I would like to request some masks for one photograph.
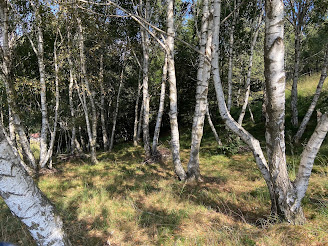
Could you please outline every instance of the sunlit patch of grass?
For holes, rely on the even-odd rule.
[[[40,148],[39,141],[33,140],[31,140],[30,143],[31,150],[36,160],[39,160],[40,158]]]
[[[129,143],[116,145],[112,152],[98,153],[99,164],[91,166],[88,160],[78,159],[55,164],[58,173],[41,176],[38,181],[39,187],[55,205],[65,222],[65,226],[73,245],[102,245],[106,242],[116,245],[266,245],[326,245],[328,236],[327,230],[328,226],[328,159],[328,142],[325,141],[316,159],[308,190],[303,201],[303,209],[308,221],[304,226],[293,226],[286,223],[275,224],[269,219],[270,207],[270,197],[265,183],[257,167],[252,154],[235,137],[231,137],[221,125],[223,129],[220,133],[224,147],[219,147],[215,141],[210,130],[206,129],[200,152],[200,168],[203,182],[180,182],[176,179],[171,160],[158,163],[145,163],[142,146],[134,147]],[[1,199],[0,204],[0,239],[6,241],[10,241],[19,245],[34,245],[26,229],[14,218]],[[292,180],[296,175],[302,146],[294,146],[292,156],[291,145],[287,142],[287,169]],[[186,167],[190,152],[190,131],[185,131],[181,136],[181,162]],[[254,134],[264,139],[264,123],[249,124],[245,121],[245,126]],[[162,146],[169,151],[169,140],[164,138]],[[317,82],[318,76],[310,83],[312,92]],[[254,116],[260,119],[260,110],[254,111]],[[305,96],[306,90],[300,89],[300,95]],[[300,81],[300,88],[308,83]]]

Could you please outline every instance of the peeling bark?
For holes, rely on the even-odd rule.
[[[209,62],[211,58],[212,32],[213,21],[209,18],[213,18],[210,14],[210,9],[209,5],[211,5],[210,1],[204,0],[203,3],[203,11],[201,31],[200,52],[204,54],[199,56],[199,64],[197,74],[196,102],[193,120],[192,131],[192,138],[190,156],[187,169],[188,167],[187,175],[188,179],[193,179],[200,180],[199,155],[201,140],[203,135],[203,131],[205,115],[207,110],[207,105],[208,83],[210,76],[210,66]]]
[[[71,245],[63,229],[63,223],[60,217],[56,214],[54,206],[51,204],[34,183],[32,178],[27,174],[20,164],[18,159],[14,154],[1,129],[0,132],[0,194],[11,211],[16,216],[26,225],[32,236],[38,245]]]

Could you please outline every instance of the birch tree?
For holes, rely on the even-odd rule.
[[[63,223],[60,217],[56,214],[55,209],[46,197],[42,193],[35,184],[33,180],[25,171],[20,164],[18,157],[15,156],[3,133],[2,129],[0,129],[0,194],[11,211],[16,216],[26,225],[32,236],[38,245],[71,245],[63,229]]]
[[[96,152],[97,130],[97,115],[94,98],[94,94],[89,84],[86,67],[86,61],[84,52],[84,39],[83,28],[81,19],[78,15],[76,19],[77,20],[79,40],[80,63],[81,71],[81,79],[83,83],[84,88],[83,89],[84,96],[83,101],[85,115],[88,131],[87,129],[91,153],[91,160],[94,165],[98,162],[96,156]],[[92,116],[91,121],[91,128],[90,126],[90,122],[87,107],[85,95],[85,93],[86,93],[89,99],[91,107],[92,114],[90,115]]]
[[[19,138],[19,142],[22,149],[22,154],[28,165],[29,171],[32,174],[36,168],[36,162],[30,147],[29,142],[25,133],[24,127],[21,118],[17,109],[16,100],[15,90],[12,79],[11,74],[11,53],[13,46],[15,42],[15,37],[13,33],[10,43],[9,36],[9,25],[8,21],[9,17],[8,8],[8,0],[4,0],[0,2],[1,32],[2,44],[1,46],[2,62],[1,66],[2,78],[4,82],[6,90],[7,97],[7,101],[9,106],[10,118],[11,130],[15,130],[10,134],[14,136],[17,131]]]
[[[105,116],[105,98],[104,79],[104,75],[103,60],[103,56],[101,53],[100,60],[99,79],[100,88],[101,94],[101,99],[100,110],[101,122],[102,132],[103,138],[104,150],[108,150],[109,144],[107,131],[106,127]]]
[[[242,125],[243,119],[245,115],[248,104],[249,105],[248,101],[249,101],[250,92],[251,78],[252,67],[253,63],[253,59],[254,47],[255,47],[258,35],[261,25],[263,13],[263,9],[261,9],[261,12],[257,19],[254,23],[254,28],[253,26],[254,32],[250,49],[249,62],[246,79],[246,91],[243,105],[238,120],[238,124]],[[262,8],[262,2],[260,2],[260,8]]]
[[[171,137],[171,143],[172,155],[173,163],[176,175],[178,176],[180,180],[186,180],[186,174],[181,163],[180,156],[180,149],[179,134],[177,114],[178,114],[177,101],[177,96],[176,79],[174,61],[174,39],[175,35],[174,22],[174,0],[167,0],[167,21],[166,19],[167,26],[167,37],[165,41],[166,46],[166,50],[168,57],[168,78],[169,86],[170,108],[170,115]]]
[[[123,84],[124,74],[124,64],[120,75],[120,81],[118,90],[117,95],[116,103],[115,108],[115,110],[113,114],[113,122],[111,136],[109,150],[111,151],[113,147],[114,142],[115,132],[117,120],[118,112],[119,112],[119,108],[120,96]]]
[[[238,10],[234,12],[229,34],[229,52],[228,71],[228,93],[227,106],[229,111],[230,111],[232,102],[231,97],[232,99],[232,81],[233,63],[233,53],[234,37],[234,33],[237,17],[238,19],[238,15],[239,11]],[[234,6],[235,8],[238,4],[239,6],[239,0],[234,0]]]
[[[33,49],[37,57],[39,70],[40,80],[40,92],[41,112],[42,120],[41,125],[40,148],[40,157],[39,164],[41,168],[44,168],[47,163],[46,157],[47,159],[48,141],[48,131],[49,127],[48,114],[46,92],[46,75],[44,59],[44,43],[42,26],[41,9],[40,11],[41,6],[39,1],[35,1],[29,0],[34,12],[35,17],[36,33],[36,41],[37,45],[35,45],[32,39],[29,39]]]
[[[157,155],[157,148],[159,136],[162,121],[163,111],[164,113],[165,95],[166,88],[167,72],[167,63],[168,63],[167,59],[167,55],[166,53],[164,60],[163,70],[162,75],[162,79],[160,97],[160,101],[159,106],[156,123],[154,133],[152,147],[152,155],[155,156]]]
[[[211,1],[205,0],[203,2],[203,11],[201,31],[200,48],[200,52],[206,55],[199,54],[199,62],[197,74],[196,102],[195,110],[193,119],[192,132],[192,138],[190,156],[188,164],[188,172],[187,170],[188,179],[193,179],[200,180],[199,159],[199,153],[201,141],[203,133],[204,120],[207,109],[208,82],[210,75],[210,66],[209,62],[211,58],[212,32],[213,21],[211,20],[212,16],[210,12],[211,5]]]
[[[324,61],[321,74],[318,85],[317,86],[316,91],[313,98],[311,103],[299,127],[297,132],[294,137],[295,144],[296,143],[298,143],[302,136],[310,119],[315,108],[319,99],[322,88],[325,81],[327,77],[328,56],[328,46],[326,46]]]
[[[220,18],[220,0],[214,0],[214,21],[213,44],[212,72],[220,114],[225,124],[249,146],[253,153],[256,162],[267,184],[269,190],[272,205],[271,210],[272,215],[294,224],[301,224],[305,222],[305,218],[302,210],[301,203],[307,188],[314,160],[317,153],[328,130],[328,118],[326,113],[322,116],[315,130],[301,156],[300,166],[295,182],[291,181],[288,176],[286,162],[284,133],[285,103],[285,81],[283,31],[284,8],[283,1],[279,0],[266,1],[265,6],[266,13],[265,42],[265,68],[266,90],[267,97],[266,104],[266,138],[268,161],[265,159],[258,140],[256,139],[242,127],[233,119],[228,111],[224,100],[224,96],[220,78],[218,59],[219,34]]]
[[[148,85],[149,79],[148,75],[149,69],[149,58],[150,46],[149,48],[150,42],[149,33],[144,29],[150,27],[147,24],[143,29],[141,26],[141,35],[143,55],[143,97],[143,141],[145,153],[146,160],[151,158],[150,142],[149,129],[149,96]],[[141,16],[144,16],[145,20],[149,22],[150,16],[150,4],[149,0],[146,0],[145,7],[142,0],[140,0],[140,8]]]
[[[295,52],[294,56],[293,79],[291,95],[291,108],[292,114],[291,121],[293,126],[297,128],[298,124],[298,94],[297,87],[300,69],[300,59],[302,43],[302,32],[306,24],[307,20],[309,16],[309,10],[311,6],[311,0],[300,1],[300,0],[289,0],[285,2],[289,11],[285,11],[288,13],[287,17],[294,29],[295,39],[294,52]]]

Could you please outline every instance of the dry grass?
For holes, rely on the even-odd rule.
[[[112,153],[98,153],[99,164],[92,166],[88,161],[80,159],[58,162],[55,166],[58,172],[44,175],[37,181],[40,188],[55,205],[64,220],[66,229],[73,245],[113,245],[262,245],[269,246],[278,245],[328,245],[328,145],[327,140],[322,147],[315,164],[306,196],[303,201],[303,206],[308,222],[303,226],[293,226],[286,223],[273,224],[268,217],[270,209],[270,198],[265,184],[251,154],[238,142],[226,135],[222,138],[226,145],[220,149],[215,143],[214,138],[205,132],[205,136],[202,146],[200,163],[204,182],[186,184],[176,180],[170,159],[159,163],[143,163],[143,148],[124,144],[116,147]],[[0,204],[0,241],[9,241],[23,246],[35,245],[25,228],[10,212],[1,199]],[[313,93],[319,77],[313,76],[310,81],[300,83],[300,96],[305,98]],[[190,134],[181,135],[181,159],[186,165],[189,155]],[[287,156],[288,168],[291,178],[295,176],[300,151],[296,148],[295,155]],[[263,125],[253,127],[253,132],[263,131]],[[170,151],[163,146],[162,151],[166,153]]]
[[[81,159],[57,164],[58,173],[42,176],[38,182],[39,186],[54,203],[64,219],[66,229],[74,245],[106,245],[106,241],[113,245],[326,245],[328,236],[327,185],[327,172],[313,173],[308,194],[305,199],[304,209],[309,222],[304,226],[292,226],[285,223],[272,225],[267,219],[270,207],[269,197],[263,180],[255,165],[252,156],[248,153],[232,155],[229,159],[223,155],[213,155],[214,146],[203,145],[206,154],[201,158],[201,166],[204,182],[184,184],[175,179],[170,160],[164,163],[143,163],[143,149],[122,145],[119,150],[113,153],[99,153],[100,164],[93,166]],[[10,213],[1,201],[0,224],[1,240],[14,242],[18,245],[34,245],[25,228]],[[183,150],[182,159],[187,159],[189,151]]]

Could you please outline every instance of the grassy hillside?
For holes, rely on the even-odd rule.
[[[79,159],[64,160],[60,158],[55,166],[59,172],[44,175],[39,178],[38,185],[56,206],[63,219],[73,245],[104,245],[108,242],[112,245],[318,245],[328,245],[328,141],[326,140],[317,158],[306,196],[302,202],[307,221],[305,226],[293,226],[286,223],[272,224],[269,217],[270,202],[265,183],[257,168],[252,155],[240,141],[230,135],[222,128],[221,137],[224,143],[224,147],[218,147],[209,129],[206,129],[202,146],[200,163],[204,182],[185,184],[176,180],[171,162],[168,139],[162,139],[161,152],[165,156],[160,163],[143,163],[143,147],[136,148],[129,144],[122,144],[115,147],[112,153],[98,153],[99,165],[91,166],[87,160]],[[4,203],[0,200],[0,241],[8,241],[21,245],[34,245],[26,229],[12,216]],[[310,78],[303,78],[300,84],[300,113],[304,115],[318,80],[318,75]],[[295,176],[301,147],[291,145],[287,139],[288,157],[288,167],[291,178]],[[257,124],[249,123],[247,117],[245,126],[258,137],[263,140],[264,132],[263,123],[260,119],[259,110],[253,110]],[[190,133],[182,131],[181,142],[181,156],[185,166],[189,158]],[[318,107],[327,106],[327,90],[325,90]],[[305,138],[311,135],[315,122],[315,118],[308,128]],[[290,129],[287,115],[287,134],[293,134]],[[290,92],[286,91],[288,112]],[[254,104],[254,108],[261,105]]]

